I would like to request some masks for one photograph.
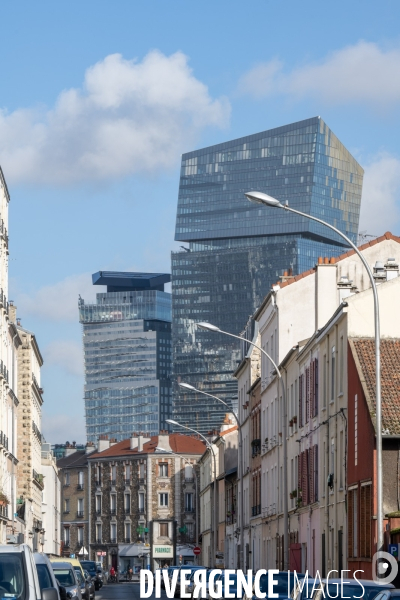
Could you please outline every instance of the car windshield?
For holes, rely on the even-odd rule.
[[[278,594],[282,596],[290,597],[290,595],[294,585],[294,573],[290,573],[290,582],[288,587],[288,573],[279,573],[273,575],[274,584],[273,588],[273,592]],[[268,593],[268,574],[260,576],[260,589],[262,593]]]
[[[14,598],[19,600],[25,598],[26,592],[23,558],[21,554],[16,554],[0,553],[0,598]]]
[[[37,570],[40,588],[42,590],[48,588],[53,587],[53,584],[49,570],[46,564],[36,564]]]
[[[55,576],[61,586],[67,587],[75,585],[76,583],[74,576],[73,571],[68,569],[53,569],[54,573]]]

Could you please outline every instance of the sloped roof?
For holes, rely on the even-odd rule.
[[[83,450],[78,450],[68,456],[63,457],[57,460],[57,466],[60,468],[73,468],[78,467],[87,466],[87,462],[88,454]]]
[[[381,385],[382,407],[382,431],[392,435],[400,435],[400,339],[382,339],[381,344]],[[375,387],[376,383],[375,356],[375,340],[370,338],[354,338],[349,340],[359,377],[366,399],[374,428],[376,416],[376,402]]]
[[[117,443],[113,445],[109,448],[101,452],[96,452],[90,455],[90,459],[94,458],[98,459],[123,456],[132,456],[153,453],[158,445],[159,436],[152,436],[149,441],[143,444],[143,451],[139,453],[137,447],[133,450],[130,449],[130,438]],[[169,444],[173,453],[182,454],[197,454],[202,455],[205,450],[205,444],[196,437],[183,435],[178,433],[173,433],[169,435]]]
[[[234,432],[232,431],[238,430],[238,426],[236,425],[230,428],[219,433],[219,436],[222,437],[228,434]]]

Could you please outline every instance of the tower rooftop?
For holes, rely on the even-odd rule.
[[[151,290],[164,291],[164,284],[170,282],[171,278],[170,274],[160,273],[123,272],[122,272],[99,271],[92,275],[92,279],[93,285],[107,285],[107,292],[130,291],[136,291]]]

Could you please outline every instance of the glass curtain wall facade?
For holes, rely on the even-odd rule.
[[[246,200],[244,193],[251,190],[263,191],[300,210],[324,219],[357,241],[363,170],[321,118],[317,117],[185,154],[182,158],[175,239],[189,244],[188,249],[172,253],[172,271],[174,379],[189,383],[202,390],[220,397],[235,408],[237,385],[232,375],[240,360],[239,344],[227,337],[196,330],[195,322],[208,321],[232,333],[240,333],[273,284],[289,268],[296,275],[314,266],[319,256],[334,256],[343,252],[343,239],[322,226],[283,211],[267,209]],[[177,386],[174,390],[174,420],[204,432],[219,427],[225,411],[223,405],[201,395],[183,393]]]
[[[97,442],[99,435],[107,435],[120,441],[130,436],[132,432],[142,432],[147,435],[158,435],[160,429],[169,429],[165,420],[171,417],[172,398],[171,393],[171,295],[159,289],[138,289],[134,282],[128,283],[115,275],[111,285],[106,286],[109,291],[96,294],[96,304],[86,304],[81,297],[79,303],[79,315],[83,328],[83,338],[85,373],[84,395],[87,441]],[[104,285],[106,280],[103,276],[96,284]],[[122,281],[120,291],[116,291],[118,281]],[[109,281],[113,274],[107,273]],[[169,275],[164,278],[169,281]]]

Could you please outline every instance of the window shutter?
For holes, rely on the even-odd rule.
[[[318,466],[319,468],[318,461],[318,446],[317,443],[314,447],[314,480],[314,501],[318,501],[319,497],[319,471]]]
[[[309,458],[308,453],[308,449],[303,452],[302,466],[303,480],[302,487],[303,485],[303,505],[305,505],[309,504],[309,496],[308,473],[308,460]]]
[[[314,362],[315,367],[314,370],[314,395],[315,399],[314,404],[314,416],[318,416],[319,402],[319,381],[318,362],[318,358],[316,358]]]
[[[303,453],[299,453],[298,458],[297,456],[298,464],[298,498],[302,497],[302,489],[303,491],[302,482],[302,461]]]
[[[308,475],[309,487],[309,500],[311,504],[315,501],[314,498],[314,447],[312,447],[309,451],[309,471]]]
[[[366,539],[365,558],[372,558],[371,537],[371,532],[372,510],[371,506],[372,502],[372,486],[370,485],[365,486],[365,504],[366,526]]]
[[[299,427],[303,427],[303,375],[299,375],[299,412],[298,419]]]
[[[315,403],[315,376],[314,378],[315,370],[315,361],[312,361],[310,365],[310,406],[309,410],[310,414],[310,418],[312,418],[316,415],[314,413]]]
[[[353,512],[354,508],[353,501],[353,489],[348,494],[348,508],[347,512],[348,528],[348,556],[349,558],[353,557],[353,546],[354,548],[353,539],[354,535],[353,520]]]
[[[306,398],[306,402],[305,419],[305,423],[309,422],[310,412],[310,368],[306,368],[306,392],[305,390]]]

